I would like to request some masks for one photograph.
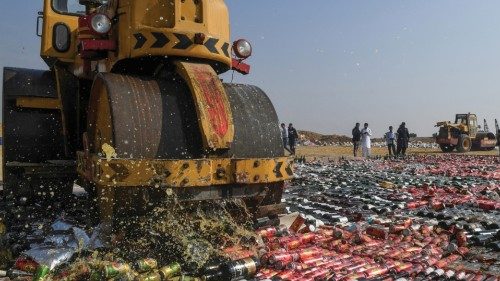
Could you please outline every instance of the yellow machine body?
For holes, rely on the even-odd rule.
[[[215,200],[223,198],[243,198],[254,214],[275,214],[285,208],[280,204],[284,181],[293,177],[292,162],[284,155],[276,113],[268,97],[258,87],[223,83],[217,75],[230,69],[233,59],[228,10],[223,0],[44,0],[44,8],[39,17],[41,42],[41,56],[50,67],[50,71],[42,71],[6,68],[4,72],[4,140],[6,149],[4,166],[8,168],[6,186],[14,188],[22,174],[30,173],[29,182],[19,185],[26,189],[33,189],[33,178],[40,177],[40,189],[55,181],[60,186],[71,185],[74,179],[98,197],[102,221],[111,221],[116,212],[127,213],[132,210],[144,208],[149,200],[161,198],[166,189],[172,189],[184,200]],[[110,30],[99,34],[91,24],[95,15],[104,15],[110,19]]]
[[[115,41],[118,47],[115,51],[110,51],[107,58],[93,63],[95,69],[100,62],[101,71],[110,71],[118,61],[134,58],[161,56],[171,56],[183,58],[194,58],[206,60],[217,67],[218,71],[228,70],[231,66],[231,50],[229,20],[228,10],[223,0],[197,1],[171,0],[110,0],[106,6],[96,9],[97,12],[102,12],[114,20],[113,28],[109,35],[109,39]],[[49,61],[55,59],[72,64],[75,75],[86,76],[81,69],[83,63],[79,55],[79,49],[78,42],[81,37],[78,21],[78,14],[73,11],[62,11],[57,9],[54,0],[45,0],[43,16],[43,32],[41,48],[41,56]],[[57,51],[54,47],[54,28],[58,24],[65,24],[70,31],[71,43],[69,49],[63,52]],[[203,42],[195,42],[196,33],[203,37]]]

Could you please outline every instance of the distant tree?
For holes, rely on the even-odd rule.
[[[409,134],[410,138],[416,138],[417,136],[417,134],[415,133],[411,133]]]
[[[438,135],[438,133],[433,133],[432,137],[433,135],[433,138],[436,138]]]

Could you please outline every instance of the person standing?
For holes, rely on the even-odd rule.
[[[400,155],[405,156],[406,154],[406,150],[408,146],[410,136],[407,128],[405,122],[402,122],[397,131],[397,153],[398,157]]]
[[[388,145],[389,156],[396,156],[396,149],[395,145],[396,139],[396,135],[393,131],[393,126],[389,126],[389,132],[386,133],[385,136],[387,147]]]
[[[352,129],[352,133],[353,151],[354,157],[356,157],[358,152],[361,138],[360,123],[356,123],[354,128]]]
[[[285,123],[281,123],[281,128],[280,126],[282,140],[284,149],[291,153],[291,151],[287,148],[288,140],[288,134]]]
[[[362,156],[365,157],[370,157],[371,151],[371,140],[372,132],[370,128],[369,130],[368,123],[364,123],[364,127],[361,131],[361,138],[362,152]]]
[[[298,134],[292,123],[290,123],[288,127],[288,138],[290,150],[292,155],[295,155],[295,148],[296,142],[298,138]]]
[[[497,130],[497,144],[499,147],[499,157],[500,155],[500,128],[498,129]]]

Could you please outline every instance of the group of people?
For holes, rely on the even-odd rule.
[[[406,156],[406,151],[408,147],[410,136],[410,134],[405,122],[402,122],[399,127],[396,133],[393,132],[393,127],[389,125],[389,132],[386,133],[385,137],[389,152],[389,156],[401,156],[399,155]],[[396,148],[397,145],[397,150]]]
[[[296,149],[295,150],[297,140],[299,136],[298,135],[297,130],[294,128],[292,123],[289,123],[288,127],[287,129],[285,123],[281,123],[281,135],[283,143],[284,148],[292,155],[295,155]]]
[[[389,126],[389,130],[385,135],[385,140],[388,148],[389,156],[404,156],[408,147],[410,136],[409,130],[405,127],[407,126],[403,121],[396,132],[393,131],[393,126]],[[354,148],[353,151],[354,156],[357,158],[360,145],[362,149],[362,157],[369,157],[371,154],[371,137],[373,135],[368,123],[364,123],[363,128],[360,128],[360,123],[356,123],[355,127],[352,130],[352,140]],[[291,122],[286,128],[285,123],[281,123],[280,129],[284,149],[288,151],[291,155],[295,155],[296,151],[296,143],[299,137],[298,133]]]
[[[396,132],[393,131],[393,126],[389,126],[389,131],[385,135],[385,139],[389,152],[389,156],[402,156],[406,155],[406,150],[408,147],[410,135],[405,123],[403,121]],[[368,123],[364,123],[363,129],[360,129],[360,123],[356,123],[355,127],[352,130],[353,153],[355,157],[358,155],[359,146],[361,145],[362,149],[362,157],[369,157],[371,153],[371,142],[372,132],[370,128]]]
[[[358,152],[360,144],[361,144],[362,148],[362,156],[365,157],[369,157],[371,152],[371,140],[372,132],[370,128],[368,127],[368,123],[364,123],[364,125],[363,129],[360,129],[360,123],[356,123],[355,126],[352,131],[352,140],[354,148],[353,147],[353,151],[355,158],[358,154]]]

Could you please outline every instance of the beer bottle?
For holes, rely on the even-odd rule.
[[[424,271],[420,272],[417,276],[416,280],[426,280],[427,276],[428,276],[436,270],[436,268],[434,267],[429,267]]]
[[[33,274],[31,273],[15,269],[11,269],[7,271],[1,271],[0,269],[0,277],[7,277],[13,279],[20,277],[33,276]]]
[[[133,280],[136,281],[161,281],[166,280],[168,279],[163,279],[161,275],[158,271],[154,271],[156,272],[144,273],[139,275]]]
[[[262,227],[270,225],[269,223],[270,221],[269,217],[265,217],[263,218],[257,218],[254,222],[254,227],[255,229],[262,228]]]
[[[440,269],[438,269],[434,271],[431,274],[430,273],[428,277],[432,280],[440,280],[441,277],[444,276],[445,272],[444,270],[439,268]]]
[[[216,259],[216,260],[209,263],[204,266],[203,270],[203,274],[208,274],[220,271],[221,265],[221,264],[225,262],[221,260],[223,259]]]
[[[33,273],[35,272],[38,266],[38,263],[30,259],[26,258],[18,258],[15,262],[14,268],[24,271],[28,272]]]
[[[181,274],[181,267],[179,263],[173,263],[171,264],[163,267],[159,269],[159,272],[163,279],[163,280],[167,280],[170,278]]]
[[[203,281],[199,278],[185,275],[180,275],[182,276],[173,277],[175,278],[166,279],[164,280],[175,281]]]
[[[130,266],[127,264],[114,262],[104,265],[102,269],[102,273],[101,273],[104,278],[111,278],[124,275],[129,272],[130,272]]]
[[[211,273],[207,273],[202,276],[201,279],[204,281],[212,281],[223,280],[223,273],[220,269],[219,271],[212,271]]]
[[[444,273],[444,277],[448,280],[453,280],[455,278],[456,274],[456,272],[452,270],[448,270]]]
[[[47,266],[43,265],[39,265],[33,277],[33,281],[42,281],[46,279],[50,272],[50,268]]]
[[[453,222],[452,221],[444,220],[443,220],[438,223],[438,225],[439,227],[447,230],[452,226]]]
[[[203,274],[201,278],[202,280],[211,281],[222,280],[223,273],[221,269],[223,263],[228,262],[228,260],[218,258],[214,260],[205,265],[203,269]]]
[[[492,239],[493,241],[494,235],[492,234],[479,234],[481,235],[473,236],[472,239],[471,239],[474,244],[479,246],[483,246],[490,242]]]
[[[499,250],[500,252],[500,241],[496,241],[494,242],[490,242],[492,243],[488,244],[488,248],[492,249],[493,250],[498,252]]]
[[[479,232],[475,232],[474,234],[479,235],[490,235],[490,234],[494,236],[500,231],[496,229],[492,230],[484,230]]]
[[[255,257],[246,258],[241,260],[233,261],[226,263],[221,266],[222,278],[221,280],[227,280],[247,278],[247,279],[253,277],[256,273],[260,265],[259,261]]]
[[[103,273],[104,272],[95,270],[91,272],[89,280],[92,281],[100,281],[104,279],[103,274]]]
[[[151,258],[144,258],[146,259],[141,259],[135,262],[133,265],[134,270],[135,270],[140,273],[143,273],[151,271],[157,268],[158,264],[156,260]]]
[[[500,229],[500,224],[496,222],[488,222],[486,226],[486,227],[488,230],[492,230],[496,229],[496,230]]]

